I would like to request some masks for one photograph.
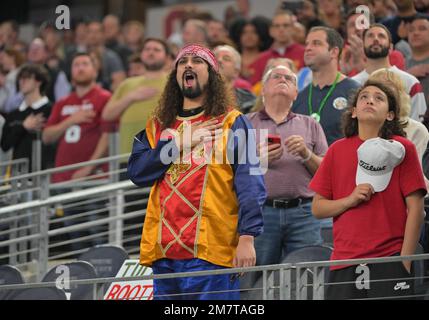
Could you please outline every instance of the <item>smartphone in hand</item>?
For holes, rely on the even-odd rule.
[[[275,135],[269,134],[268,137],[268,144],[281,144],[281,137],[279,135]]]

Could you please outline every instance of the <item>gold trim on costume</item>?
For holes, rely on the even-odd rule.
[[[180,237],[181,233],[180,231],[178,236],[172,228],[168,223],[165,223],[165,226],[169,229],[171,233],[174,237],[175,239],[168,243],[165,248],[162,248],[162,245],[161,248],[162,251],[164,256],[166,256],[166,253],[175,242],[178,242],[180,246],[192,254],[194,254],[194,253],[191,248],[190,248],[185,244],[183,242]]]
[[[166,173],[170,176],[170,182],[173,184],[175,184],[179,178],[181,174],[187,172],[191,167],[191,163],[185,164],[187,163],[177,163],[179,164],[172,163]]]
[[[194,207],[184,195],[179,191],[177,187],[174,186],[174,185],[167,181],[167,182],[169,186],[172,190],[174,192],[187,204],[194,212],[198,212],[198,209]],[[194,172],[199,171],[197,170],[193,170]]]

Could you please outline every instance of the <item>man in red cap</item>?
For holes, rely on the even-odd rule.
[[[232,108],[233,102],[219,73],[217,61],[210,49],[197,45],[188,45],[179,52],[174,69],[170,74],[164,92],[152,118],[148,122],[145,129],[135,137],[133,148],[128,165],[129,178],[137,185],[144,187],[152,186],[145,219],[140,249],[140,263],[152,267],[154,274],[224,269],[223,268],[254,266],[256,259],[253,239],[262,232],[263,226],[261,209],[266,197],[265,187],[257,158],[251,158],[252,150],[256,156],[256,141],[249,122],[240,112]],[[239,299],[237,276],[225,275],[216,275],[154,280],[154,299]]]

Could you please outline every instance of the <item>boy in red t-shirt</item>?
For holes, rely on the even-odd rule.
[[[313,202],[312,212],[318,218],[334,217],[334,249],[331,260],[384,257],[396,255],[407,256],[415,253],[424,217],[423,198],[427,193],[419,160],[414,145],[404,137],[403,127],[399,121],[399,103],[394,91],[379,81],[367,81],[355,96],[344,118],[344,129],[346,138],[339,140],[331,145],[322,163],[310,184],[310,188],[316,192]],[[369,286],[358,287],[355,283],[360,274],[355,266],[336,266],[331,268],[329,283],[352,282],[349,284],[335,284],[328,287],[328,299],[343,299],[385,297],[413,294],[411,280],[399,280],[411,277],[411,261],[368,265],[370,280]],[[373,282],[382,279],[399,279],[389,281]]]

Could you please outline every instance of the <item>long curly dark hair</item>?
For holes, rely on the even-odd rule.
[[[269,31],[271,23],[270,19],[268,19],[262,16],[256,16],[250,20],[243,18],[238,18],[234,20],[229,28],[229,32],[230,38],[234,41],[240,53],[242,51],[241,44],[241,36],[243,32],[245,26],[249,25],[249,24],[254,26],[259,39],[259,48],[258,48],[260,52],[264,51],[271,47],[273,39],[270,35]]]
[[[358,118],[352,118],[353,109],[356,107],[359,94],[367,87],[374,86],[378,88],[386,94],[388,101],[388,110],[394,112],[394,119],[391,121],[385,121],[379,133],[379,137],[386,139],[391,139],[393,135],[397,135],[406,137],[406,134],[404,130],[405,124],[401,122],[399,117],[400,113],[400,105],[398,97],[394,90],[390,87],[385,85],[383,82],[376,80],[369,80],[365,82],[363,86],[356,91],[349,101],[349,107],[343,114],[342,125],[344,133],[346,137],[351,137],[359,134],[358,125]]]
[[[205,111],[205,115],[216,117],[226,113],[229,108],[234,108],[236,103],[231,91],[228,89],[225,81],[220,74],[214,71],[211,66],[208,66],[208,71],[209,75],[206,89],[206,97],[203,104]],[[156,108],[155,108],[153,116],[161,124],[162,130],[171,127],[175,121],[178,114],[183,108],[184,97],[176,78],[177,69],[174,69],[169,75],[168,80],[163,93]]]

